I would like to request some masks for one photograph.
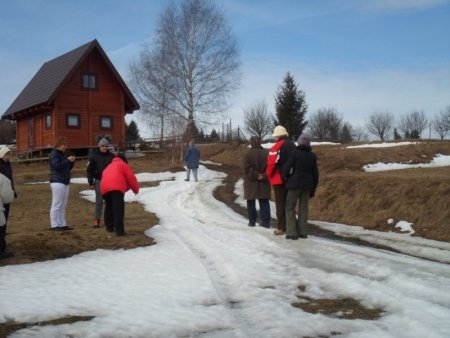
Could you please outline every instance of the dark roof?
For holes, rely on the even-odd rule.
[[[3,115],[4,118],[10,118],[14,119],[12,115],[29,108],[45,104],[50,104],[57,95],[59,90],[76,70],[78,65],[81,64],[95,47],[102,56],[114,75],[121,85],[125,93],[125,111],[128,112],[139,109],[140,106],[96,39],[71,51],[43,64],[39,70],[18,96],[13,102]]]

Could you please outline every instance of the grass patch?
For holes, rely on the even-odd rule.
[[[75,323],[81,321],[89,321],[96,317],[90,316],[67,316],[51,320],[31,323],[18,323],[14,321],[9,321],[0,325],[0,338],[5,338],[16,331],[27,328],[31,328],[35,326],[59,325],[62,324],[70,324]]]
[[[364,306],[358,300],[349,297],[334,299],[314,299],[308,296],[298,295],[299,301],[292,303],[292,306],[303,310],[304,311],[309,313],[320,314],[341,319],[353,320],[357,319],[368,320],[377,320],[383,315],[384,311],[381,309],[375,308],[371,309]],[[298,286],[300,291],[304,291],[306,287],[302,286]]]

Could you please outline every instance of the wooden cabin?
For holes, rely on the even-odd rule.
[[[122,144],[125,140],[125,115],[139,109],[140,106],[96,39],[88,43],[43,64],[39,70],[3,115],[3,119],[16,120],[16,146],[18,154],[45,153],[55,145],[55,140],[61,136],[67,137],[69,148],[81,155],[90,148],[97,146],[97,137],[109,134],[114,144]]]

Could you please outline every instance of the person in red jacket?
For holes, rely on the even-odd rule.
[[[100,187],[101,193],[105,200],[104,220],[107,231],[111,232],[115,231],[117,236],[121,236],[125,235],[124,226],[124,196],[127,191],[131,189],[136,195],[139,191],[139,185],[136,177],[124,155],[119,153],[103,171]]]
[[[275,196],[275,200],[277,221],[277,227],[274,232],[275,236],[284,235],[286,231],[286,202],[288,190],[285,187],[285,183],[281,175],[284,166],[291,154],[296,148],[295,143],[289,139],[289,135],[287,130],[282,126],[280,125],[275,127],[272,137],[277,141],[270,150],[267,160],[266,175],[273,188]]]

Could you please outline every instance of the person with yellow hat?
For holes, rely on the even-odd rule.
[[[274,232],[275,235],[284,235],[286,231],[286,208],[287,190],[281,174],[283,166],[296,148],[295,143],[289,139],[288,131],[283,126],[279,125],[275,127],[272,136],[276,142],[271,148],[267,160],[266,174],[270,183],[274,189],[277,221],[277,228]]]

